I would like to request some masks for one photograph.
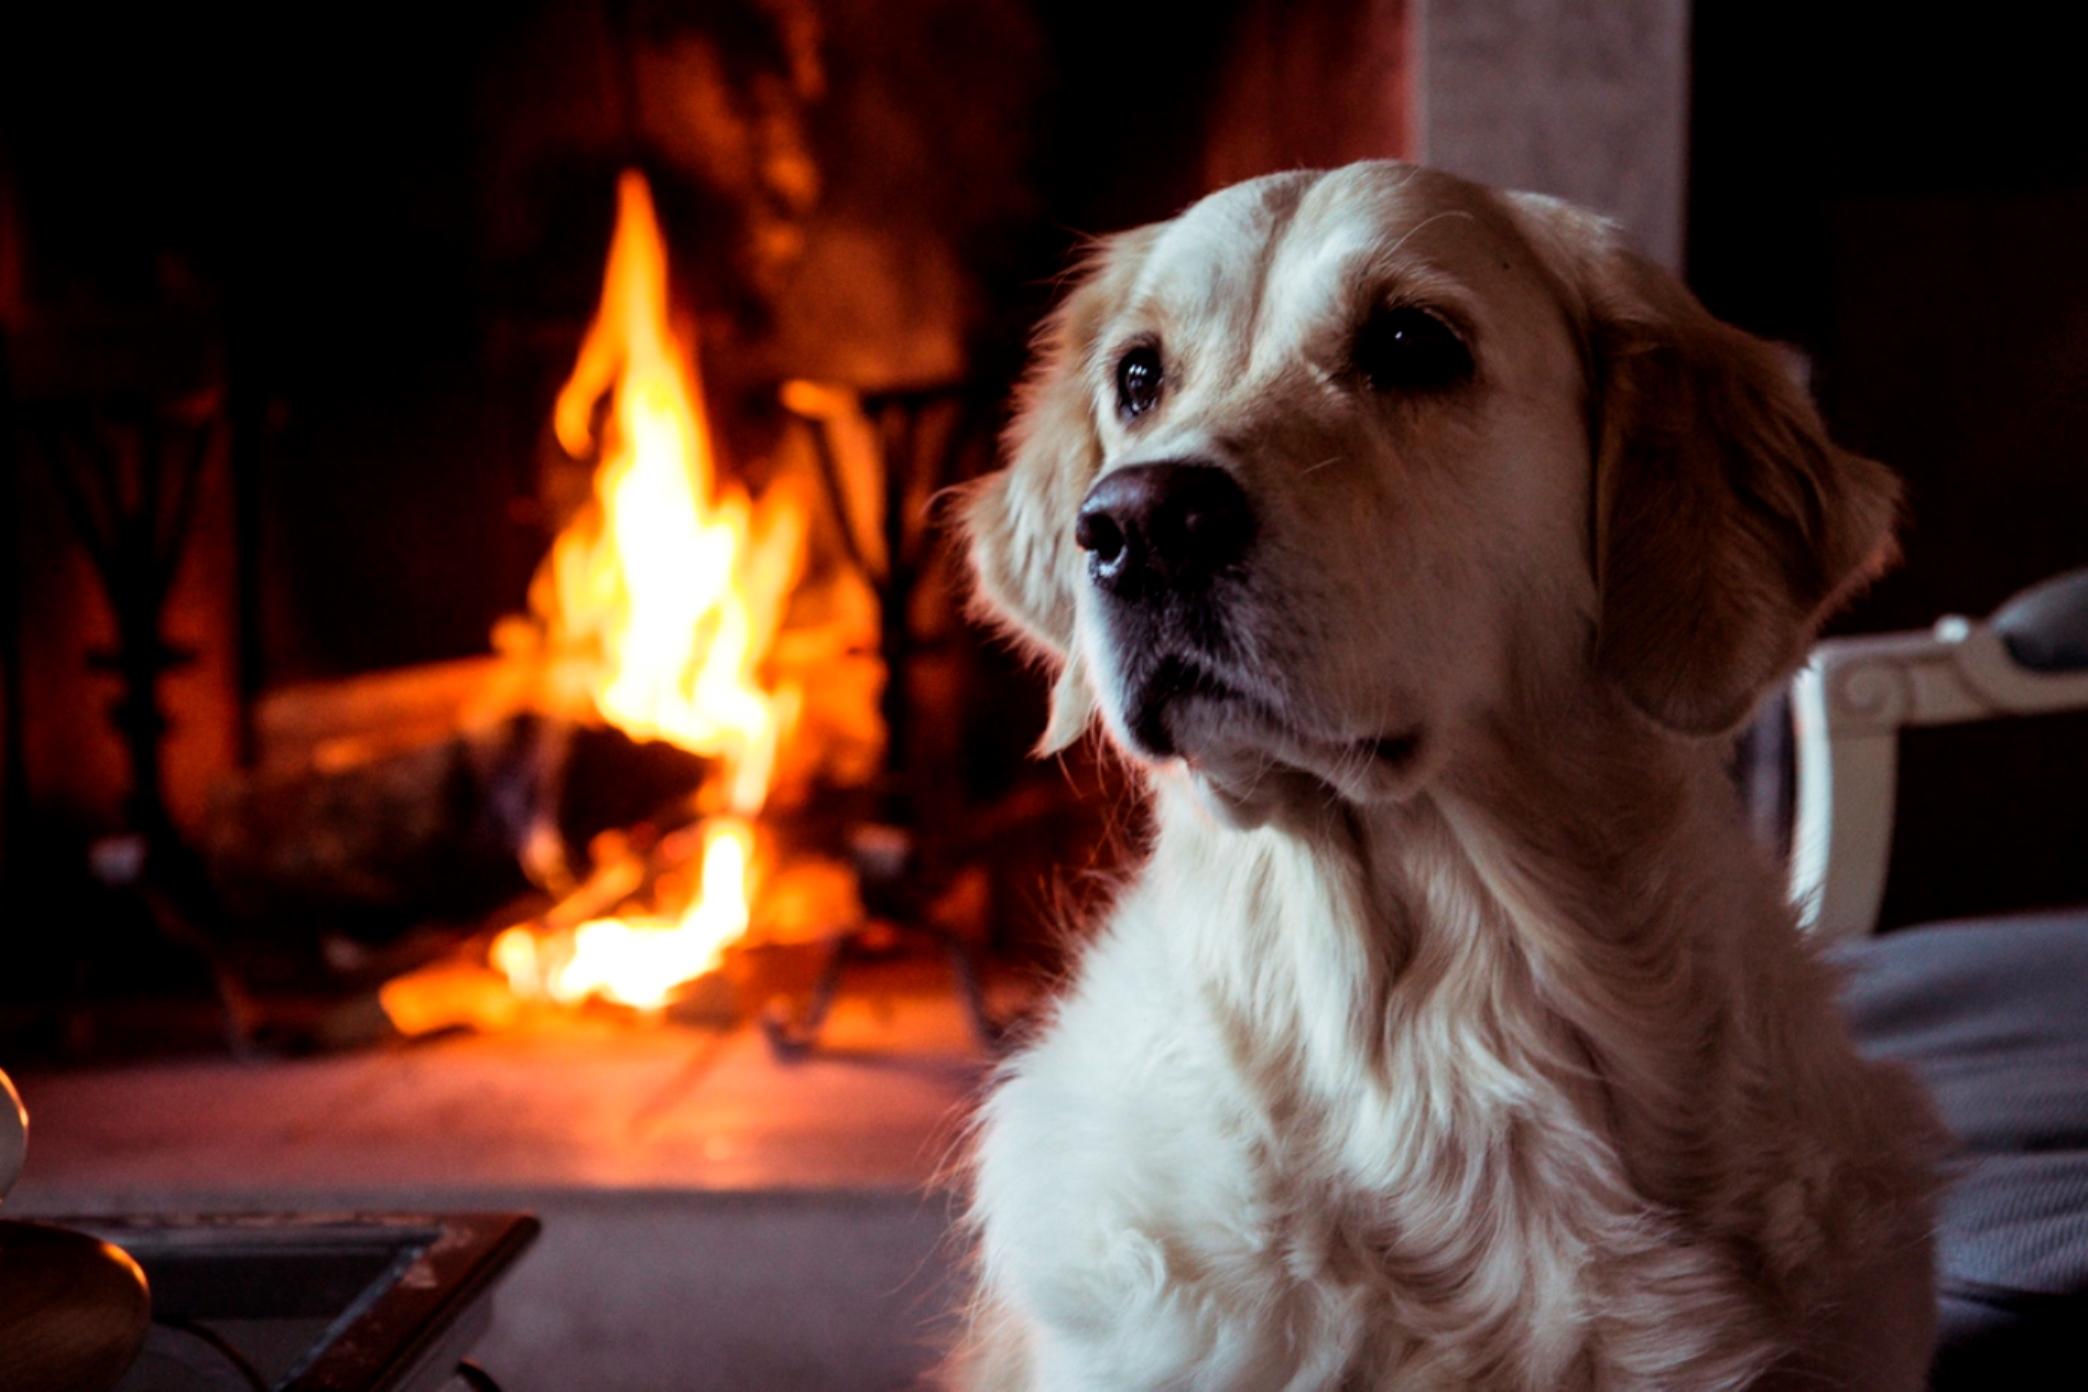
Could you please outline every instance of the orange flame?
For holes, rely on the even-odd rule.
[[[567,933],[540,935],[524,924],[510,927],[494,938],[489,959],[517,993],[573,1003],[598,996],[640,1009],[658,1009],[670,1003],[678,987],[718,967],[728,946],[746,932],[749,916],[752,828],[742,819],[720,815],[704,825],[701,884],[680,919],[629,916],[588,921]]]
[[[554,652],[582,655],[592,702],[601,717],[635,737],[663,740],[716,761],[713,786],[727,811],[705,824],[698,888],[678,917],[636,916],[599,919],[556,934],[517,925],[493,943],[491,961],[518,994],[572,1003],[597,996],[643,1009],[663,1007],[680,986],[717,967],[725,948],[747,930],[753,886],[753,818],[766,800],[778,752],[800,705],[796,688],[765,689],[760,673],[803,565],[807,522],[800,508],[761,505],[734,481],[719,478],[693,353],[669,322],[668,262],[648,186],[641,175],[627,171],[618,184],[618,215],[598,311],[555,406],[554,427],[561,446],[578,459],[600,446],[592,506],[559,536],[531,588],[531,603]]]
[[[554,409],[554,431],[568,453],[583,459],[596,443],[593,421],[598,402],[609,400],[595,485],[595,509],[561,534],[532,588],[531,602],[557,650],[593,649],[598,658],[593,698],[600,715],[635,737],[665,740],[723,763],[728,806],[751,816],[765,800],[778,746],[798,702],[795,691],[766,692],[757,676],[803,562],[806,519],[796,508],[760,508],[737,483],[719,480],[693,355],[668,323],[667,258],[644,177],[627,171],[619,182],[619,209],[599,310]]]

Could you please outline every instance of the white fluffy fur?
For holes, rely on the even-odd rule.
[[[1856,1058],[1835,1015],[1832,979],[1796,934],[1775,875],[1744,838],[1716,739],[1801,650],[1813,624],[1886,547],[1895,489],[1881,469],[1833,450],[1764,347],[1719,324],[1585,214],[1402,166],[1377,164],[1255,181],[1109,244],[1047,330],[1005,471],[972,496],[968,516],[986,605],[1059,668],[1051,744],[1072,739],[1096,715],[1127,746],[1111,641],[1068,535],[1082,495],[1110,467],[1195,452],[1236,471],[1263,519],[1240,621],[1243,680],[1281,719],[1194,708],[1172,717],[1185,758],[1143,762],[1157,832],[1045,1027],[1007,1066],[980,1119],[974,1185],[980,1284],[973,1327],[948,1376],[969,1389],[1919,1388],[1931,1343],[1929,1112],[1910,1082]],[[1472,342],[1477,381],[1442,401],[1383,401],[1344,374],[1356,317],[1384,298],[1444,309]],[[1109,406],[1109,363],[1130,333],[1166,344],[1169,394],[1147,420],[1124,423]],[[1380,768],[1360,742],[1407,728],[1424,732],[1412,760]]]

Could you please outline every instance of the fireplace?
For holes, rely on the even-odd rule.
[[[942,491],[990,467],[1025,340],[1079,231],[1164,215],[1211,182],[1298,160],[1405,149],[1402,7],[1359,3],[1292,27],[1276,6],[1247,4],[1191,35],[1087,7],[752,0],[731,4],[525,5],[434,28],[400,10],[345,29],[300,21],[251,62],[231,21],[167,19],[101,47],[70,18],[34,16],[24,42],[51,61],[11,95],[0,249],[8,486],[1,767],[7,896],[46,931],[16,937],[0,1015],[29,1051],[80,1058],[166,1050],[323,1051],[578,1014],[640,1027],[762,1024],[779,1053],[803,1052],[861,964],[918,962],[957,996],[990,1046],[1021,981],[1053,963],[1065,912],[1137,829],[1112,801],[1106,762],[1029,763],[1043,702],[1030,673],[963,622],[964,582],[935,509]],[[1314,123],[1289,106],[1314,72],[1339,75],[1342,120]],[[1222,83],[1248,93],[1265,118],[1210,95]]]

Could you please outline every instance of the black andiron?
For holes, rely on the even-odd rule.
[[[819,472],[849,560],[873,584],[879,599],[880,653],[886,674],[881,705],[887,740],[877,819],[854,828],[849,848],[861,887],[866,917],[834,937],[805,1007],[796,1012],[776,1002],[761,1018],[766,1037],[779,1058],[800,1057],[813,1050],[849,965],[874,955],[881,928],[926,937],[942,950],[951,965],[973,1034],[990,1050],[1000,1047],[1006,1028],[989,1010],[978,952],[964,937],[933,922],[926,909],[952,868],[953,857],[921,819],[924,806],[936,801],[927,785],[937,773],[925,767],[911,739],[918,715],[912,708],[909,673],[923,646],[912,622],[917,588],[935,560],[934,499],[991,453],[993,410],[999,395],[970,383],[863,393],[856,401],[875,433],[882,495],[882,529],[864,528],[852,510],[832,435],[817,410],[800,410],[812,426]]]
[[[224,421],[218,392],[204,391],[169,401],[137,399],[47,404],[31,415],[29,435],[42,454],[70,525],[88,557],[113,620],[114,643],[87,653],[89,668],[116,677],[119,689],[107,712],[125,752],[128,778],[121,831],[96,842],[89,852],[96,877],[137,897],[165,939],[201,958],[210,971],[232,1046],[242,1050],[251,1040],[255,1013],[249,995],[216,946],[209,929],[220,916],[200,860],[177,832],[165,800],[162,755],[169,722],[161,701],[161,679],[195,661],[197,652],[171,641],[164,630],[167,606],[192,533],[203,480]]]

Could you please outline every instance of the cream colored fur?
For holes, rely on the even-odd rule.
[[[1048,1023],[1005,1067],[979,1121],[973,1177],[980,1280],[973,1327],[948,1379],[973,1389],[1917,1389],[1931,1341],[1929,1110],[1905,1077],[1858,1060],[1838,1022],[1832,977],[1797,935],[1776,874],[1743,835],[1718,738],[1799,655],[1822,613],[1886,554],[1897,489],[1882,468],[1834,449],[1769,349],[1720,324],[1590,215],[1398,164],[1258,179],[1104,245],[1046,331],[1003,471],[967,499],[984,605],[1056,667],[1052,747],[1099,723],[1129,749],[1109,631],[1070,534],[1083,495],[1107,469],[1193,455],[1234,471],[1261,521],[1234,616],[1248,712],[1190,696],[1169,717],[1184,757],[1140,762],[1157,826],[1148,857],[1101,924]],[[1421,304],[1458,326],[1477,365],[1464,388],[1403,400],[1358,383],[1347,358],[1361,316],[1377,303]],[[1113,409],[1112,364],[1131,341],[1159,342],[1169,367],[1161,404],[1133,422]],[[1415,735],[1411,758],[1373,756],[1393,733]]]

